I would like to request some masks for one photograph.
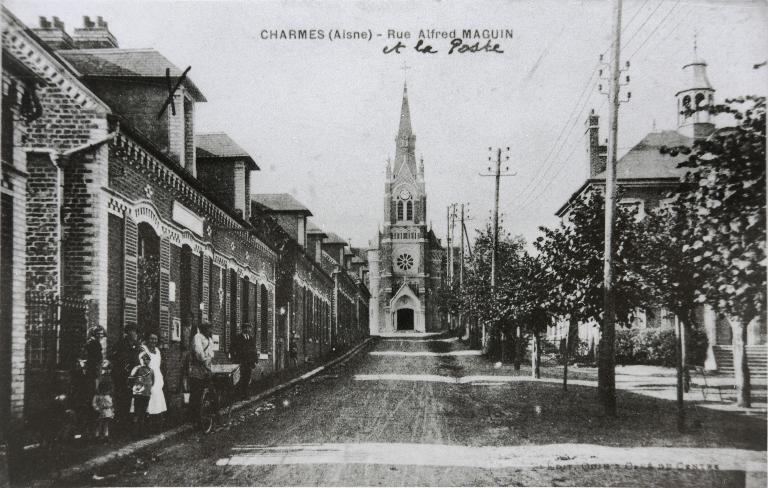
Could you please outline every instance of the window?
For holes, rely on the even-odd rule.
[[[406,220],[410,221],[413,220],[413,202],[409,199],[406,203]]]
[[[645,216],[644,203],[641,199],[628,198],[619,200],[618,206],[623,209],[635,211],[635,220],[638,221],[642,220]]]
[[[402,222],[403,218],[403,201],[399,200],[397,202],[397,220]]]
[[[703,102],[705,98],[704,94],[700,93],[698,93],[697,95],[696,93],[695,100],[696,108],[698,108],[702,106],[702,102]]]
[[[261,316],[260,320],[261,324],[261,336],[260,340],[261,344],[260,349],[262,351],[267,351],[270,349],[267,344],[269,335],[269,326],[268,322],[269,314],[269,297],[267,289],[265,285],[260,285],[261,307]]]
[[[402,253],[397,258],[396,263],[399,269],[403,271],[408,271],[413,267],[414,263],[414,259],[411,255],[407,253]]]

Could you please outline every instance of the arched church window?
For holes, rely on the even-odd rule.
[[[684,110],[685,109],[690,109],[691,107],[691,97],[688,95],[687,95],[683,97],[683,101],[682,101]]]
[[[398,199],[397,204],[397,220],[402,222],[403,218],[403,201]]]
[[[704,94],[700,93],[698,93],[697,95],[696,93],[695,100],[696,108],[698,108],[702,106],[702,102],[703,102],[705,98]]]
[[[413,220],[413,202],[409,199],[406,203],[406,220],[410,221]]]

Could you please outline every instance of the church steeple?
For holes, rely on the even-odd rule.
[[[396,139],[396,148],[394,170],[396,176],[399,172],[403,164],[407,164],[413,175],[416,176],[415,143],[415,136],[412,131],[410,112],[407,89],[407,83],[404,83],[403,93],[398,133]]]

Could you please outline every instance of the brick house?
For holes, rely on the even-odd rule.
[[[23,418],[28,407],[39,404],[40,387],[55,378],[49,371],[69,358],[55,345],[68,346],[68,331],[57,329],[59,316],[78,331],[98,315],[98,305],[93,300],[105,282],[98,275],[84,281],[72,278],[73,270],[95,270],[97,266],[89,249],[76,249],[72,243],[103,228],[100,218],[105,215],[93,203],[91,195],[98,194],[103,174],[93,163],[94,155],[106,155],[105,143],[109,140],[107,118],[112,110],[82,82],[76,72],[9,11],[3,7],[3,36],[2,171],[0,219],[0,273],[3,285],[0,289],[0,341],[3,345],[2,386],[2,421],[15,424]]]
[[[12,167],[26,168],[26,220],[14,201],[14,229],[26,236],[26,264],[22,257],[3,262],[2,271],[26,267],[25,288],[47,297],[56,297],[58,307],[74,303],[75,320],[53,320],[38,322],[41,310],[28,300],[25,310],[16,311],[13,340],[27,347],[24,362],[58,374],[40,375],[47,383],[31,388],[34,378],[26,371],[27,390],[43,395],[67,386],[61,383],[84,340],[85,327],[98,324],[107,330],[107,345],[119,339],[126,324],[136,324],[142,334],[158,333],[163,353],[167,390],[171,405],[180,392],[183,357],[192,331],[203,321],[211,321],[218,344],[217,361],[227,361],[231,340],[245,321],[259,328],[260,367],[266,375],[274,368],[274,313],[276,252],[255,236],[244,214],[250,208],[249,177],[256,164],[235,142],[222,134],[200,138],[199,150],[194,131],[194,106],[206,99],[189,77],[183,80],[167,105],[166,72],[176,79],[184,73],[154,49],[119,49],[105,21],[87,19],[71,38],[60,21],[43,19],[33,33],[5,10],[6,23],[3,39],[5,51],[15,52],[44,82],[38,92],[42,115],[28,125],[26,140],[13,151],[27,156]],[[24,397],[22,379],[12,396],[13,412],[38,403],[39,398]],[[23,291],[13,289],[13,308],[24,306]],[[217,184],[236,189],[226,199]],[[24,377],[24,364],[11,369]],[[198,154],[202,171],[197,174]],[[52,363],[39,359],[52,357]]]
[[[716,130],[710,114],[705,111],[694,112],[691,116],[684,113],[685,109],[714,103],[714,90],[706,75],[706,62],[697,57],[682,68],[688,75],[688,84],[675,94],[678,125],[676,130],[654,131],[648,134],[617,161],[616,168],[617,184],[620,191],[618,205],[635,207],[641,219],[654,209],[667,204],[670,200],[670,193],[680,188],[681,179],[688,169],[677,167],[687,156],[681,154],[675,157],[661,153],[661,147],[693,146],[694,141],[708,137]],[[572,203],[587,192],[593,190],[604,191],[606,174],[606,146],[599,144],[599,117],[593,112],[586,118],[587,156],[589,177],[555,213],[561,219],[566,220]],[[709,369],[732,369],[731,338],[730,324],[708,305],[697,309],[696,319],[705,330],[709,344],[705,366]],[[640,328],[671,328],[674,324],[674,318],[669,311],[662,308],[640,310],[632,326]],[[765,356],[766,326],[765,321],[756,321],[748,326],[748,342],[752,347],[750,357]],[[599,326],[595,323],[579,324],[579,337],[593,348],[599,340]],[[560,339],[565,337],[567,324],[558,324],[548,330],[548,339]]]
[[[256,228],[275,235],[282,235],[282,240],[274,246],[281,249],[277,288],[278,326],[277,354],[286,350],[291,337],[296,337],[299,363],[314,360],[349,346],[367,336],[367,315],[360,317],[360,311],[364,306],[366,315],[369,295],[363,282],[350,276],[351,260],[345,259],[347,242],[334,234],[324,232],[310,221],[311,211],[289,194],[252,194],[252,222]],[[278,360],[279,366],[286,363]]]

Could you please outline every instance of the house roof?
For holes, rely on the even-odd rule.
[[[673,157],[660,153],[660,147],[691,146],[693,139],[672,130],[667,130],[659,132],[653,132],[648,134],[622,157],[617,162],[617,179],[647,178],[678,178],[686,174],[686,169],[677,167],[679,163],[687,158],[684,154]],[[593,178],[605,180],[605,171],[598,174]]]
[[[278,193],[276,194],[252,194],[251,196],[252,200],[276,213],[298,213],[308,216],[312,215],[311,211],[291,195],[287,193]]]
[[[342,244],[346,245],[347,241],[333,232],[327,232],[328,238],[324,240],[324,244]]]
[[[165,80],[166,70],[168,68],[172,80],[181,76],[183,72],[155,49],[74,49],[72,50],[56,50],[57,54],[71,64],[81,76],[93,78],[136,78],[159,79]],[[205,103],[206,99],[191,79],[187,76],[184,81],[184,85],[196,101]]]
[[[225,133],[221,132],[215,133],[203,133],[195,134],[195,139],[197,154],[197,158],[216,159],[236,159],[245,161],[251,170],[259,170],[259,167],[247,152]]]
[[[656,185],[662,182],[678,181],[686,172],[686,168],[678,168],[678,164],[689,157],[680,153],[675,157],[660,152],[661,147],[692,146],[693,139],[683,135],[673,130],[664,130],[659,132],[652,132],[648,134],[616,162],[616,176],[619,184],[639,184]],[[573,200],[592,184],[604,185],[607,172],[604,171],[585,181],[554,214],[560,217],[567,210]]]
[[[311,220],[307,220],[307,234],[323,236],[321,237],[327,237],[327,234],[320,228],[316,225]]]

